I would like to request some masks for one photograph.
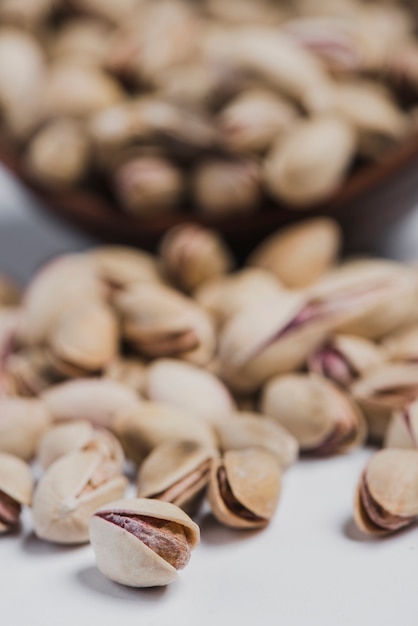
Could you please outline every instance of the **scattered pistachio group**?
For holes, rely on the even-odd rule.
[[[0,102],[1,124],[22,157],[27,176],[40,185],[57,190],[76,187],[103,188],[120,209],[134,216],[147,217],[172,211],[186,203],[204,215],[215,217],[251,213],[260,208],[266,196],[295,208],[306,208],[329,197],[350,173],[353,165],[378,159],[416,128],[414,111],[418,95],[418,46],[413,9],[405,3],[357,0],[277,2],[273,0],[236,0],[226,3],[216,0],[105,0],[77,0],[69,4],[61,0],[5,0],[0,7]],[[181,288],[194,289],[194,270],[187,269],[188,277],[176,277],[179,267],[170,267]],[[228,260],[217,254],[220,267]]]
[[[17,529],[21,506],[32,503],[32,477],[27,462],[36,459],[42,472],[33,494],[33,526],[39,539],[60,543],[93,543],[99,569],[113,580],[132,586],[167,585],[186,564],[199,538],[198,515],[203,500],[220,523],[236,529],[262,528],[270,522],[277,508],[286,470],[303,454],[323,457],[347,452],[367,441],[386,446],[372,458],[360,479],[355,502],[355,521],[362,530],[375,534],[389,533],[410,524],[418,517],[418,271],[415,267],[380,259],[338,260],[341,237],[337,224],[321,217],[275,233],[250,255],[244,268],[233,271],[233,255],[215,232],[186,224],[167,233],[161,243],[159,257],[134,249],[106,246],[56,259],[39,270],[21,297],[6,279],[0,282],[0,532]],[[136,499],[125,499],[128,479],[136,467]]]

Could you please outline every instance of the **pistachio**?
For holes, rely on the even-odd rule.
[[[233,528],[248,529],[263,527],[267,525],[272,517],[278,504],[281,488],[281,473],[276,457],[269,452],[259,448],[250,448],[243,450],[237,450],[225,452],[223,459],[213,461],[209,486],[209,501],[214,515],[222,523]]]
[[[406,450],[386,449],[378,452],[373,455],[360,479],[357,490],[354,508],[354,518],[357,525],[364,532],[377,535],[387,534],[410,525],[415,521],[418,515],[418,450]]]
[[[45,349],[41,348],[32,348],[13,353],[7,354],[5,359],[2,373],[4,385],[8,395],[16,395],[24,397],[31,397],[36,396],[53,384],[61,380],[61,375],[54,367]]]
[[[38,537],[48,541],[67,544],[87,542],[89,537],[88,532],[88,524],[91,516],[97,508],[115,499],[123,497],[127,481],[120,473],[120,468],[117,462],[104,458],[99,451],[78,451],[65,455],[54,462],[42,476],[35,491],[33,505],[33,512],[35,532]]]
[[[0,9],[0,23],[4,24],[8,23],[15,24],[28,29],[39,26],[52,11],[54,4],[54,0],[3,0]]]
[[[295,374],[273,378],[264,388],[261,403],[261,410],[267,415],[276,420],[294,436],[298,441],[302,451],[317,455],[327,455],[347,451],[363,443],[366,435],[366,429],[363,415],[351,397],[342,391],[330,381],[316,375]]]
[[[197,207],[201,213],[210,216],[224,216],[252,212],[257,209],[261,198],[261,187],[260,172],[258,164],[254,161],[246,159],[220,159],[216,160],[212,159],[200,163],[194,173],[192,183],[194,196]]]
[[[206,281],[224,275],[231,269],[233,262],[231,253],[221,238],[216,232],[194,224],[183,224],[169,230],[165,235],[160,245],[160,254],[164,270],[175,285],[188,292],[192,291]]]
[[[19,458],[5,453],[0,453],[0,535],[9,531],[13,530],[18,526],[21,509],[22,504],[30,505],[32,500],[33,478],[29,466]]]
[[[214,427],[218,438],[220,450],[224,452],[231,450],[240,450],[251,447],[259,447],[267,450],[276,456],[283,471],[295,463],[298,457],[299,445],[294,436],[273,419],[254,412],[235,412],[232,418],[219,423]]]
[[[127,386],[140,395],[145,393],[146,385],[146,364],[137,357],[117,357],[109,363],[104,372],[104,376],[109,379]]]
[[[189,513],[193,512],[202,499],[209,480],[211,464],[213,459],[217,454],[216,450],[194,441],[165,441],[157,447],[146,457],[139,470],[137,481],[137,496],[144,498],[154,498],[164,501],[171,502]]]
[[[207,447],[216,448],[216,439],[212,428],[207,422],[187,413],[165,404],[154,402],[143,402],[136,410],[120,411],[112,421],[112,429],[121,441],[127,456],[137,463],[140,464],[149,453],[162,443],[175,440],[188,440],[197,442]]]
[[[160,359],[153,362],[148,369],[146,391],[147,397],[153,401],[166,403],[180,410],[205,420],[212,425],[221,422],[226,421],[235,408],[234,401],[228,390],[216,376],[190,364],[168,359]]]
[[[334,115],[321,115],[312,119],[300,121],[283,139],[279,138],[268,155],[264,165],[264,179],[268,189],[273,196],[295,208],[303,208],[326,199],[338,188],[347,172],[355,154],[356,146],[356,137],[354,129],[344,118]],[[333,158],[328,158],[331,153]]]
[[[95,426],[109,427],[116,414],[120,411],[136,408],[140,402],[139,396],[128,387],[118,382],[106,379],[91,379],[69,381],[52,387],[43,393],[41,397],[51,414],[54,421],[61,421],[76,420],[82,418],[92,422]]]
[[[280,230],[269,237],[255,249],[248,260],[249,265],[261,268],[272,272],[287,288],[303,288],[314,283],[335,264],[341,245],[341,229],[335,221],[327,218],[318,218],[302,222]]]
[[[390,419],[384,438],[384,448],[400,448],[413,449],[418,448],[418,401],[415,401],[399,410],[394,411]]]
[[[418,361],[418,324],[413,324],[395,331],[385,338],[382,344],[383,351],[389,361],[413,363]]]
[[[232,25],[245,24],[254,24],[266,26],[276,22],[279,23],[283,16],[282,12],[286,11],[285,7],[279,6],[275,3],[270,2],[270,0],[261,0],[255,3],[250,0],[229,0],[228,4],[220,0],[207,0],[206,4],[206,11],[214,18]]]
[[[119,24],[134,17],[138,4],[138,0],[119,0],[117,7],[112,0],[74,0],[74,6],[78,8],[83,13],[90,14],[102,19],[113,24]]]
[[[120,467],[122,473],[124,459],[124,455],[119,442],[112,433],[105,429],[99,427],[95,427],[88,421],[79,420],[68,423],[59,424],[52,427],[43,435],[39,442],[37,449],[37,459],[42,467],[46,469],[55,461],[59,458],[69,453],[79,450],[92,450],[100,452],[105,459],[109,459],[113,461]]]
[[[207,363],[213,354],[215,346],[215,335],[212,321],[206,312],[193,301],[174,290],[161,285],[144,283],[134,286],[120,295],[115,301],[122,318],[122,328],[124,337],[132,343],[142,354],[152,357],[174,356],[179,357],[200,365]]]
[[[49,52],[52,60],[63,58],[76,59],[79,61],[95,66],[100,66],[104,64],[108,52],[109,36],[111,30],[107,24],[100,20],[83,16],[82,18],[73,18],[65,22],[54,35]]]
[[[112,288],[119,289],[124,289],[135,283],[146,282],[155,282],[160,283],[162,280],[156,259],[150,254],[144,251],[122,246],[100,246],[88,253],[93,262],[101,279]]]
[[[383,439],[393,410],[400,409],[408,404],[418,397],[418,366],[413,364],[394,364],[388,363],[372,370],[354,384],[350,391],[364,412],[367,420],[370,440],[379,442]]]
[[[102,573],[113,581],[132,587],[147,587],[167,585],[175,580],[178,570],[183,569],[189,561],[191,552],[199,542],[199,527],[180,509],[172,503],[140,498],[112,502],[95,512],[90,522],[90,540],[96,556],[97,566]]]
[[[50,416],[46,407],[43,402],[37,399],[16,398],[0,397],[0,452],[12,454],[26,460],[30,460],[33,456],[37,448],[38,442],[50,423]]]
[[[315,373],[322,375],[347,388],[351,386],[357,378],[363,377],[367,371],[379,366],[384,361],[384,357],[383,353],[378,346],[369,340],[351,335],[336,335],[325,341],[327,342],[309,357],[309,369]]]

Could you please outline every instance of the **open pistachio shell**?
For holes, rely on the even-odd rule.
[[[40,479],[34,494],[33,509],[35,532],[39,538],[52,542],[68,544],[75,543],[83,543],[88,541],[88,525],[91,516],[97,508],[115,499],[123,497],[127,483],[127,479],[120,474],[120,468],[118,464],[108,459],[104,459],[100,452],[94,451],[77,451],[60,458],[54,462]]]
[[[39,440],[50,424],[51,417],[47,407],[43,402],[37,399],[16,398],[0,397],[0,452],[5,452],[19,457],[25,460],[29,460],[34,456]]]
[[[209,487],[209,500],[214,515],[221,523],[235,528],[248,529],[266,526],[272,517],[278,504],[281,488],[281,472],[276,457],[269,452],[258,448],[249,448],[244,450],[235,450],[226,452],[223,458],[213,462]]]
[[[118,583],[134,587],[148,587],[166,585],[176,580],[178,570],[184,568],[188,563],[191,551],[198,545],[200,536],[199,527],[180,509],[172,503],[142,498],[111,502],[95,512],[90,521],[90,540],[96,556],[97,567],[105,576]]]
[[[30,506],[32,499],[33,483],[33,479],[30,468],[26,463],[19,458],[5,453],[0,453],[0,535],[13,529],[18,526],[21,508],[22,504]]]
[[[390,448],[414,449],[418,448],[418,401],[414,401],[401,409],[394,411],[390,419],[384,438],[384,448]]]
[[[274,378],[264,387],[261,403],[261,408],[264,413],[277,421],[296,437],[302,450],[312,454],[325,455],[346,451],[361,444],[365,440],[366,430],[363,415],[351,398],[338,387],[326,379],[316,375],[293,374]]]
[[[123,384],[139,394],[145,393],[147,377],[146,372],[146,364],[138,357],[117,357],[109,363],[104,372],[104,377]]]
[[[167,404],[208,421],[211,425],[226,420],[235,408],[235,403],[226,386],[214,375],[193,365],[170,359],[160,359],[153,362],[149,367],[147,373],[146,395],[150,400]]]
[[[409,450],[385,449],[374,454],[361,477],[357,490],[354,508],[354,519],[359,528],[368,534],[388,534],[411,524],[415,521],[418,515],[418,450]]]
[[[144,461],[139,469],[137,481],[137,497],[154,498],[173,503],[190,513],[198,499],[202,498],[209,480],[212,461],[217,455],[216,450],[194,441],[166,441],[154,449]]]
[[[387,336],[382,343],[382,348],[385,355],[389,361],[414,362],[418,362],[418,324],[414,324],[400,329]]]

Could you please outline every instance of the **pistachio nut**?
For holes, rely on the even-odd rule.
[[[259,413],[246,411],[232,413],[232,418],[218,423],[215,427],[215,432],[218,438],[220,451],[225,453],[230,450],[240,450],[252,447],[265,449],[275,455],[282,469],[285,470],[296,462],[299,451],[299,444],[295,437],[275,420]]]
[[[137,357],[115,357],[108,365],[104,371],[104,377],[123,384],[131,389],[140,395],[145,393],[146,385],[146,363]]]
[[[408,362],[413,363],[418,361],[418,324],[416,323],[400,329],[393,332],[384,339],[382,343],[382,348],[385,355],[388,360],[398,362]]]
[[[101,279],[110,287],[116,289],[124,289],[135,283],[148,282],[155,282],[160,283],[162,279],[158,266],[157,259],[145,251],[127,247],[107,245],[94,248],[88,255],[92,260]]]
[[[244,213],[251,213],[257,209],[261,199],[261,184],[260,169],[256,160],[238,159],[214,159],[203,161],[199,164],[194,172],[192,183],[194,198],[197,208],[203,215],[212,216],[228,216]]]
[[[372,441],[381,442],[385,435],[392,412],[397,409],[401,409],[418,397],[418,368],[417,364],[387,363],[366,373],[364,377],[355,382],[351,388],[351,393],[362,409],[367,419],[369,436]]]
[[[303,288],[314,283],[335,264],[340,250],[342,235],[340,227],[335,221],[328,218],[323,217],[304,221],[280,230],[269,237],[256,248],[247,261],[249,265],[261,268],[274,273],[281,282],[288,288]]]
[[[221,422],[226,421],[235,408],[235,403],[227,387],[214,375],[191,364],[172,359],[158,359],[149,366],[147,373],[146,396],[153,401],[166,403],[181,411],[189,413],[197,418],[202,418],[212,425]]]
[[[42,476],[35,490],[33,502],[33,513],[35,533],[40,538],[51,542],[67,544],[85,543],[89,540],[88,529],[89,519],[97,508],[113,500],[123,497],[128,480],[120,474],[120,467],[117,462],[104,458],[100,452],[92,450],[72,452],[56,460],[46,471]]]
[[[97,426],[109,427],[115,415],[120,411],[136,408],[141,401],[137,393],[125,385],[108,379],[90,378],[64,382],[54,386],[44,392],[41,397],[55,422],[72,420],[85,419]]]
[[[193,224],[182,224],[171,229],[166,233],[160,245],[160,254],[163,268],[168,277],[172,280],[174,284],[187,292],[193,291],[206,281],[226,274],[233,267],[233,259],[230,251],[222,239],[215,231]]]
[[[112,433],[106,429],[93,426],[90,422],[83,420],[78,420],[67,423],[59,424],[53,426],[47,430],[40,440],[38,444],[36,457],[43,469],[48,468],[51,464],[59,458],[69,453],[79,450],[92,450],[100,452],[105,459],[109,459],[118,464],[121,472],[123,471],[124,455],[120,443]]]
[[[217,451],[198,442],[185,440],[181,441],[176,440],[164,442],[157,447],[146,457],[139,470],[137,480],[137,496],[143,498],[154,498],[164,501],[171,502],[191,514],[200,503],[204,495],[209,480],[212,461],[217,455]]]
[[[276,377],[269,381],[263,390],[261,401],[261,409],[263,413],[276,420],[296,438],[302,451],[321,456],[344,452],[362,444],[366,436],[366,428],[363,415],[351,397],[325,378],[312,374],[290,374],[285,376]]]
[[[356,150],[356,134],[353,126],[342,117],[327,114],[298,122],[287,135],[274,144],[264,163],[264,180],[268,189],[273,196],[295,208],[303,208],[326,199],[339,187],[354,158]],[[328,158],[331,153],[333,158]]]
[[[373,455],[360,479],[357,489],[354,507],[354,519],[358,527],[366,533],[377,535],[388,534],[412,524],[418,516],[418,450],[385,449],[379,451]]]
[[[176,579],[178,570],[182,569],[187,565],[192,551],[199,542],[200,536],[199,527],[180,509],[174,504],[151,499],[138,498],[112,502],[96,511],[90,520],[90,540],[96,556],[97,567],[105,576],[118,583],[133,587],[149,587],[167,585]]]
[[[198,305],[192,300],[182,295],[175,290],[161,285],[144,283],[136,285],[122,293],[116,299],[116,305],[122,319],[122,332],[124,336],[138,351],[146,356],[153,357],[175,356],[203,366],[212,357],[215,347],[215,334],[212,320],[203,308]]]
[[[248,448],[243,450],[232,450],[225,453],[222,459],[214,460],[212,466],[209,487],[209,501],[214,515],[221,523],[234,528],[247,529],[258,528],[266,526],[274,514],[279,499],[281,488],[281,471],[275,456],[266,450],[259,448]]]
[[[415,401],[399,410],[394,411],[390,419],[384,438],[384,448],[398,448],[414,449],[418,448],[418,401]]]
[[[50,424],[50,415],[46,406],[41,400],[12,397],[0,397],[0,452],[12,454],[25,460],[29,460],[34,456],[39,440]]]
[[[188,440],[197,442],[209,448],[216,448],[216,439],[214,431],[207,422],[187,413],[166,404],[154,402],[143,402],[136,410],[120,411],[114,418],[112,422],[112,429],[121,442],[128,457],[140,465],[143,459],[159,445],[168,441]]]
[[[351,386],[355,380],[364,376],[368,370],[378,367],[385,360],[382,350],[374,343],[364,338],[351,335],[345,335],[339,334],[329,338],[319,349],[310,356],[308,363],[310,371],[322,375],[347,388]]]
[[[29,506],[31,504],[33,487],[33,479],[30,468],[24,461],[17,457],[6,453],[0,453],[0,535],[13,530],[18,526],[21,509],[22,504]]]

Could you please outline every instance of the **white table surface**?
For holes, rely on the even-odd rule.
[[[351,518],[353,496],[357,479],[371,452],[363,449],[348,455],[328,460],[300,462],[286,474],[278,512],[270,526],[262,532],[242,532],[221,528],[208,513],[202,517],[202,539],[189,564],[175,583],[166,588],[146,590],[124,588],[105,579],[95,568],[93,552],[89,546],[67,548],[51,545],[37,540],[32,531],[29,511],[25,511],[21,534],[0,538],[0,624],[15,626],[108,626],[137,624],[141,626],[225,626],[235,624],[242,626],[369,626],[418,626],[418,527],[382,540],[365,539],[355,528]],[[29,208],[33,200],[4,171],[0,169],[0,268],[25,281],[39,264],[56,253],[84,248],[95,242]],[[418,212],[403,221],[378,248],[389,256],[409,260],[418,258]]]

